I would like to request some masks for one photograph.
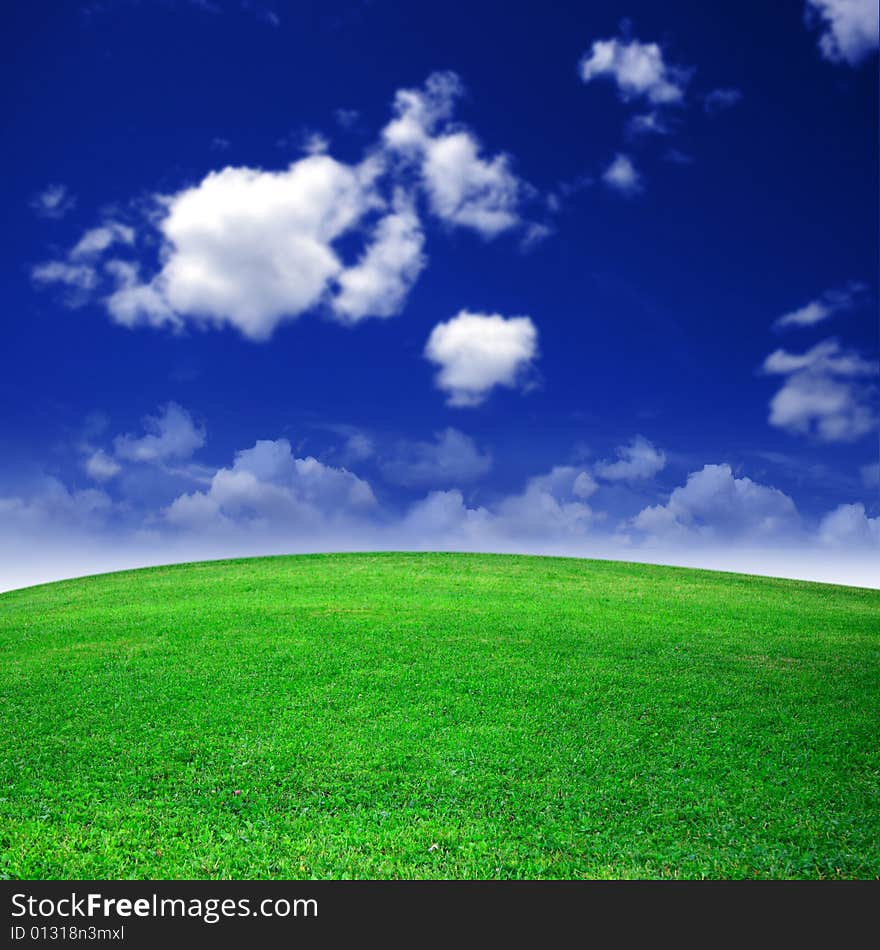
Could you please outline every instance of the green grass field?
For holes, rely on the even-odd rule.
[[[0,876],[16,878],[555,878],[708,877],[859,878],[880,876],[880,591],[622,563],[513,556],[438,554],[351,554],[237,560],[133,571],[41,586],[0,595]]]

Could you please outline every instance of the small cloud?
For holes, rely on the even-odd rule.
[[[880,517],[868,517],[864,504],[842,504],[823,518],[819,526],[819,541],[830,548],[870,548],[876,550],[880,542]]]
[[[794,311],[789,312],[778,318],[773,325],[775,329],[783,329],[787,327],[810,327],[826,320],[837,313],[851,309],[864,301],[867,287],[864,283],[852,281],[842,288],[828,291]]]
[[[706,113],[710,115],[714,115],[735,105],[742,99],[742,91],[736,88],[719,88],[709,92],[704,98],[703,102]]]
[[[159,416],[149,416],[144,419],[144,424],[147,434],[137,437],[127,434],[119,436],[113,441],[116,457],[137,462],[156,462],[174,458],[180,459],[187,458],[204,445],[206,436],[203,428],[196,426],[190,414],[176,403],[171,402],[161,408]]]
[[[413,202],[400,190],[395,197],[393,209],[377,223],[370,242],[357,264],[342,271],[337,277],[338,291],[331,302],[333,313],[341,322],[351,325],[367,317],[389,317],[400,313],[408,294],[426,263],[423,231]]]
[[[96,286],[98,278],[95,269],[91,266],[84,264],[73,264],[63,261],[55,261],[44,262],[32,268],[31,275],[34,281],[41,284],[62,284],[72,289],[82,292],[88,292]]]
[[[595,41],[589,53],[584,54],[579,63],[579,73],[584,84],[599,78],[610,78],[617,86],[622,101],[644,98],[656,105],[668,105],[683,101],[685,88],[691,71],[665,63],[662,47],[655,43],[643,43],[635,39],[629,40],[612,39]]]
[[[666,466],[666,457],[664,452],[658,449],[648,440],[638,434],[628,444],[617,447],[617,461],[599,461],[594,468],[595,475],[607,481],[636,481],[650,478]]]
[[[603,182],[609,187],[627,196],[633,196],[642,191],[642,179],[630,158],[622,153],[617,155],[602,175]]]
[[[526,227],[520,243],[521,250],[529,250],[541,243],[554,233],[554,229],[547,225],[535,222],[533,222]]]
[[[112,221],[100,226],[86,231],[69,253],[69,259],[78,260],[94,258],[116,243],[132,245],[135,239],[135,232],[131,227]]]
[[[39,194],[34,197],[30,203],[31,208],[41,217],[49,219],[60,219],[70,211],[76,204],[76,198],[71,195],[64,184],[50,184]]]
[[[655,542],[687,541],[701,537],[705,539],[764,539],[790,535],[798,530],[800,518],[791,498],[776,488],[757,483],[746,477],[736,478],[730,466],[725,463],[718,465],[705,465],[702,470],[689,474],[685,485],[675,488],[666,503],[645,508],[631,522],[632,527]]]
[[[308,155],[321,155],[327,153],[330,145],[329,138],[318,132],[313,132],[307,135],[302,147],[303,151]]]
[[[769,423],[790,433],[810,436],[824,442],[852,442],[875,431],[879,421],[876,408],[877,387],[874,382],[863,382],[867,378],[876,377],[880,368],[877,362],[867,360],[857,352],[844,350],[836,340],[825,340],[804,353],[798,354],[779,349],[768,355],[763,365],[764,373],[785,376],[783,387],[771,398]]]
[[[98,449],[88,456],[84,463],[84,468],[89,477],[96,481],[102,482],[110,480],[118,474],[122,468],[120,464],[102,449]]]
[[[436,385],[447,393],[449,405],[456,407],[473,407],[482,403],[495,386],[515,387],[522,382],[525,373],[537,355],[537,330],[529,317],[506,317],[496,314],[490,315],[461,311],[457,316],[434,327],[423,352],[427,359],[440,367],[436,380]]]
[[[823,31],[819,39],[819,48],[823,58],[833,63],[845,63],[854,67],[867,60],[878,48],[878,34],[880,30],[880,17],[877,0],[806,0],[805,17],[808,25],[813,26],[818,20],[823,25]]]
[[[219,136],[212,139],[209,146],[212,151],[227,151],[231,146],[230,140]]]
[[[510,157],[502,153],[490,158],[483,158],[480,143],[470,131],[459,126],[448,126],[457,99],[463,95],[463,84],[455,73],[439,72],[431,75],[421,89],[405,89],[397,92],[394,104],[395,118],[384,127],[382,135],[385,150],[397,159],[418,168],[432,213],[449,225],[468,228],[489,239],[520,224],[519,204],[528,189],[512,170]]]

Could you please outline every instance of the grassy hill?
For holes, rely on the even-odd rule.
[[[324,877],[876,877],[880,868],[880,591],[632,564],[514,556],[438,554],[351,554],[236,560],[126,572],[14,591],[0,597],[0,875],[15,878]]]

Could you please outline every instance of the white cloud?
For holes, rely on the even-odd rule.
[[[819,48],[824,58],[835,63],[845,62],[851,66],[856,66],[868,58],[878,47],[878,34],[880,30],[880,17],[877,0],[807,0],[806,10],[808,23],[818,18],[825,29],[819,39]]]
[[[332,308],[343,322],[354,323],[368,316],[388,317],[399,313],[409,292],[426,262],[423,252],[424,236],[419,219],[411,201],[400,190],[395,197],[394,210],[380,220],[374,231],[372,240],[358,264],[342,271],[336,279],[339,289],[332,301]]]
[[[709,464],[688,476],[686,484],[674,489],[665,505],[657,505],[645,508],[632,520],[632,527],[655,541],[672,542],[697,537],[705,540],[731,538],[767,539],[795,534],[801,522],[792,498],[775,488],[759,484],[746,477],[736,478],[728,464],[715,465]]]
[[[139,438],[128,434],[118,436],[114,441],[114,449],[118,458],[136,462],[159,462],[169,459],[179,459],[188,458],[205,443],[205,430],[196,425],[188,412],[176,403],[170,402],[160,410],[159,416],[148,416],[143,420],[147,434]]]
[[[557,466],[546,474],[530,478],[522,492],[502,498],[492,507],[469,508],[459,490],[435,491],[411,507],[398,530],[410,543],[420,547],[496,550],[551,549],[584,541],[590,535],[594,522],[594,514],[584,500],[597,489],[589,474],[574,466]]]
[[[609,187],[620,192],[625,195],[630,196],[637,194],[642,190],[642,180],[631,159],[626,154],[617,154],[614,159],[604,172],[602,176],[603,182]]]
[[[104,490],[75,491],[54,478],[40,478],[26,494],[0,495],[0,534],[10,542],[0,552],[0,585],[5,588],[97,571],[211,558],[337,550],[475,550],[634,560],[878,586],[878,519],[869,518],[862,505],[842,505],[824,518],[815,532],[805,530],[790,498],[773,488],[733,476],[729,466],[707,466],[670,495],[666,503],[642,510],[624,534],[607,513],[588,504],[600,491],[589,470],[566,464],[529,479],[521,491],[479,506],[467,502],[461,490],[434,491],[402,512],[377,503],[369,484],[351,472],[310,457],[297,459],[286,439],[260,441],[235,456],[230,466],[198,472],[205,488],[181,494],[179,472],[166,464],[137,469],[153,478],[148,495],[126,477],[112,480],[118,503]]]
[[[72,529],[94,529],[103,527],[113,506],[112,499],[101,489],[71,490],[55,477],[46,476],[37,480],[26,496],[0,496],[0,526],[5,537],[12,533],[21,534],[26,537],[35,531],[54,530],[63,534]]]
[[[529,479],[522,493],[504,498],[498,503],[493,530],[494,535],[510,539],[538,538],[560,542],[582,537],[590,531],[594,520],[594,512],[584,501],[598,488],[588,473],[574,466],[557,466],[547,473]]]
[[[63,261],[50,261],[35,266],[30,273],[35,282],[43,284],[62,284],[79,291],[86,292],[94,289],[98,282],[98,277],[94,267],[84,264],[73,264]]]
[[[110,221],[98,227],[86,231],[70,252],[69,256],[73,260],[87,259],[98,255],[117,242],[129,245],[134,244],[135,234],[133,228],[115,221]]]
[[[53,219],[59,219],[69,212],[76,205],[76,200],[64,184],[50,184],[39,194],[32,199],[30,203],[32,209],[41,217]]]
[[[104,303],[115,323],[131,328],[140,325],[158,327],[166,325],[176,328],[182,327],[183,321],[171,308],[163,295],[154,282],[144,283],[141,279],[139,266],[126,261],[113,259],[106,262],[104,269],[115,281],[115,290],[104,298]]]
[[[610,39],[594,41],[590,52],[582,57],[579,64],[579,73],[583,82],[588,83],[599,77],[611,78],[616,84],[621,97],[625,102],[642,96],[655,105],[663,105],[681,102],[689,75],[687,70],[665,63],[661,46],[655,43],[643,43],[637,40]]]
[[[666,465],[666,454],[654,446],[651,442],[637,434],[628,444],[619,446],[617,450],[618,460],[598,462],[593,469],[597,476],[608,481],[633,481],[651,478]]]
[[[84,463],[84,467],[87,474],[93,479],[100,482],[108,481],[117,475],[122,469],[120,464],[102,449],[98,449],[91,453],[86,459]]]
[[[508,156],[501,154],[487,160],[481,157],[479,143],[470,131],[461,129],[437,131],[437,126],[451,117],[455,101],[462,92],[461,82],[454,73],[436,73],[431,75],[422,90],[400,90],[395,97],[395,117],[383,130],[384,145],[391,153],[416,164],[433,213],[448,224],[471,228],[488,239],[521,223],[518,208],[523,185],[511,169]]]
[[[413,548],[442,550],[451,547],[456,548],[478,546],[492,520],[492,515],[484,508],[473,509],[468,507],[460,490],[454,489],[447,491],[434,491],[413,505],[402,520],[400,527],[402,535]]]
[[[390,317],[400,312],[425,263],[423,226],[417,209],[422,194],[430,211],[448,226],[471,228],[487,239],[514,227],[525,226],[525,241],[533,243],[549,232],[521,220],[518,203],[533,191],[513,173],[508,155],[484,157],[474,133],[450,120],[463,86],[454,73],[433,73],[421,89],[399,90],[394,101],[394,118],[383,129],[380,141],[358,165],[338,161],[326,152],[330,142],[315,132],[306,143],[308,154],[280,171],[228,166],[173,194],[157,195],[142,234],[112,220],[86,232],[64,259],[45,263],[32,270],[35,282],[63,284],[78,293],[67,300],[73,307],[98,293],[112,320],[127,327],[231,327],[253,341],[265,341],[284,323],[320,308],[342,323],[354,324],[368,317]],[[110,250],[158,245],[159,268],[147,273],[141,262],[117,252],[110,261],[103,257]],[[353,237],[363,238],[362,252],[353,262],[342,258]]]
[[[357,167],[346,166],[325,155],[313,155],[292,163],[286,171],[276,172],[230,167],[209,174],[201,183],[166,199],[167,214],[159,226],[165,242],[164,266],[149,284],[170,312],[201,323],[230,324],[251,340],[266,340],[280,324],[316,306],[344,267],[330,244],[360,221],[364,214],[378,203],[372,186],[375,170],[370,163]],[[155,307],[144,311],[144,322],[154,322]],[[129,292],[139,288],[126,286]]]
[[[312,457],[296,458],[287,439],[257,441],[253,448],[236,453],[232,467],[219,469],[211,480],[209,490],[178,496],[164,512],[165,521],[177,527],[198,530],[260,530],[270,534],[298,529],[312,532],[322,525],[337,524],[352,529],[357,521],[375,507],[376,501],[369,484],[346,470],[327,466]]]
[[[450,427],[437,435],[434,442],[420,441],[399,443],[391,457],[381,464],[382,475],[390,482],[409,487],[436,487],[442,485],[452,485],[474,481],[487,473],[492,465],[492,455],[480,451],[473,439],[456,429]]]
[[[819,527],[819,538],[822,543],[832,548],[880,548],[880,518],[867,516],[864,504],[842,504],[823,518]]]
[[[458,74],[449,71],[431,73],[421,90],[405,89],[397,91],[394,101],[395,118],[385,127],[382,134],[385,145],[392,150],[417,155],[424,152],[438,124],[451,118],[456,100],[463,94],[464,88]]]
[[[447,393],[449,405],[460,407],[471,407],[481,404],[494,386],[515,387],[537,355],[537,331],[531,319],[525,316],[506,318],[498,314],[488,315],[463,311],[455,317],[434,327],[425,348],[425,357],[440,367],[436,380],[438,387]]]
[[[825,340],[800,355],[779,349],[770,354],[762,365],[765,373],[786,376],[783,387],[771,398],[769,424],[796,434],[809,435],[826,442],[851,442],[877,429],[878,422],[876,403],[877,389],[875,383],[862,383],[859,378],[876,377],[880,367],[876,361],[868,361],[856,352],[843,350],[836,340]]]
[[[478,145],[469,133],[459,132],[433,139],[427,148],[422,170],[432,209],[437,216],[451,224],[468,227],[487,237],[491,237],[518,224],[520,220],[517,213],[520,183],[510,169],[508,156],[500,155],[488,161],[480,158]]]
[[[827,291],[818,298],[793,311],[786,313],[774,322],[774,326],[779,329],[790,327],[806,327],[813,326],[837,313],[851,309],[863,300],[867,285],[859,282],[852,281],[843,288]]]
[[[115,243],[133,244],[135,235],[133,229],[118,222],[110,221],[101,226],[86,231],[77,243],[66,255],[66,259],[45,262],[32,268],[31,275],[36,282],[44,284],[62,284],[84,295],[99,285],[99,275],[96,265],[98,256]],[[84,296],[72,298],[71,303],[78,305],[85,300]]]

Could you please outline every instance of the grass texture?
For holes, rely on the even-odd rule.
[[[10,878],[874,878],[880,867],[880,591],[625,563],[494,555],[383,553],[281,557],[201,563],[119,573],[41,586],[0,595],[0,876]]]

